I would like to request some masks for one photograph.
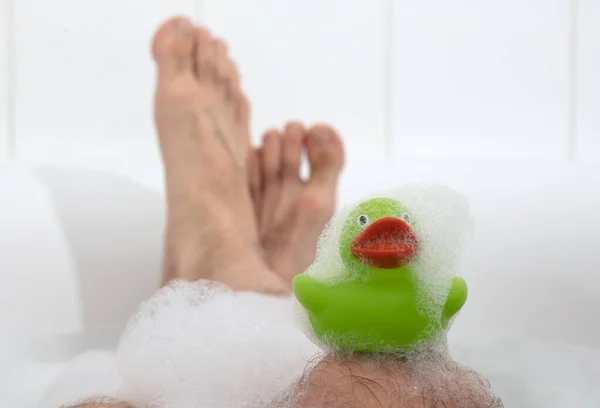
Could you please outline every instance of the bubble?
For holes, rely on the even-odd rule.
[[[194,283],[175,282],[164,288],[142,305],[125,330],[118,349],[118,356],[122,385],[117,396],[136,406],[163,408],[175,407],[179,408],[196,407],[200,402],[202,407],[254,407],[271,400],[290,384],[301,374],[306,362],[317,350],[298,328],[294,321],[291,297],[276,297],[252,293],[236,293],[222,285],[207,280]]]

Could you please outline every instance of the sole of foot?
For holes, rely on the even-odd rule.
[[[165,252],[165,271],[164,282],[176,278],[191,280],[206,279],[218,280],[238,290],[281,291],[281,280],[266,267],[257,250],[259,238],[251,200],[247,185],[247,170],[246,160],[249,144],[249,102],[240,88],[237,68],[229,57],[226,45],[220,40],[213,38],[206,29],[195,26],[186,18],[173,18],[163,24],[154,37],[152,51],[157,67],[157,81],[154,117],[164,164],[168,207]]]

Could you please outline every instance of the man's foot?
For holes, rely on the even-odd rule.
[[[246,157],[249,146],[249,105],[239,86],[237,69],[228,56],[226,46],[219,40],[213,39],[206,30],[196,27],[183,17],[168,20],[158,31],[153,41],[153,55],[158,67],[158,81],[155,98],[155,118],[165,169],[168,210],[165,255],[164,283],[173,278],[181,278],[189,280],[210,279],[220,281],[238,290],[279,291],[284,287],[280,279],[267,268],[257,252],[259,240],[252,204],[246,183],[247,177]]]
[[[344,162],[343,146],[339,136],[329,125],[317,125],[307,130],[301,123],[293,122],[287,125],[283,133],[273,129],[265,133],[262,147],[255,151],[255,156],[251,158],[250,183],[251,191],[259,226],[261,243],[267,264],[288,283],[298,274],[303,272],[314,260],[319,235],[335,211],[335,200],[338,177]],[[310,165],[310,178],[305,182],[300,177],[300,164],[303,150],[305,151]]]

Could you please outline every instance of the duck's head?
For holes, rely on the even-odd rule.
[[[394,270],[408,266],[416,259],[419,249],[418,239],[414,231],[415,221],[410,211],[398,201],[388,198],[374,198],[362,203],[350,212],[342,228],[340,236],[340,256],[346,268],[363,273],[367,273],[379,270]]]

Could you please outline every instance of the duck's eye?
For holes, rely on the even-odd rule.
[[[368,225],[369,220],[367,215],[360,215],[358,218],[358,225],[361,226],[365,226],[367,223]]]
[[[404,213],[401,217],[402,219],[405,223],[410,224],[410,216],[408,214]]]

